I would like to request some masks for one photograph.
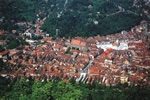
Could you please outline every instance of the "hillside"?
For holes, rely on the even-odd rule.
[[[78,0],[54,0],[52,4],[49,2],[51,4],[51,8],[48,9],[49,13],[49,16],[43,26],[42,29],[47,32],[54,36],[56,32],[56,29],[60,29],[59,30],[58,36],[63,37],[63,36],[68,37],[68,36],[72,37],[77,36],[82,36],[87,37],[97,35],[104,35],[113,34],[119,32],[123,30],[127,30],[139,23],[139,22],[144,18],[140,16],[140,10],[139,10],[135,7],[133,7],[133,0],[93,0],[95,1],[89,0],[82,0],[84,1]]]
[[[150,100],[150,21],[150,0],[0,0],[0,100],[79,100]]]
[[[142,15],[142,13],[141,9],[143,8],[142,3],[141,1],[137,0],[137,2],[134,2],[134,0],[81,0],[28,0],[1,0],[0,3],[0,29],[8,30],[17,29],[19,28],[15,25],[15,23],[20,22],[29,22],[36,23],[37,19],[38,18],[42,19],[45,17],[47,18],[45,22],[41,27],[41,29],[50,34],[50,36],[57,37],[69,37],[82,36],[86,37],[98,35],[103,35],[114,34],[123,30],[128,30],[132,27],[138,24],[142,20],[146,18]],[[56,36],[56,29],[58,30],[58,34]]]

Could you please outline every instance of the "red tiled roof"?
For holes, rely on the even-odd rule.
[[[7,42],[7,40],[0,40],[0,42]]]
[[[47,67],[47,70],[50,70],[50,67]]]
[[[25,45],[25,48],[29,48],[30,46],[29,45]]]
[[[69,51],[73,53],[74,52],[79,53],[79,51],[74,49],[73,49]]]
[[[86,42],[81,42],[80,45],[82,46],[86,46]]]
[[[75,39],[72,39],[71,44],[74,45],[82,46],[86,46],[86,42]]]
[[[0,35],[4,34],[6,32],[4,30],[0,30]]]
[[[40,24],[35,24],[36,27],[40,26],[38,25]]]
[[[9,51],[10,50],[6,50],[2,52],[0,52],[0,55],[3,55],[8,53]]]
[[[71,44],[74,45],[80,45],[80,40],[78,40],[72,39]]]
[[[112,49],[108,49],[100,56],[106,56],[114,50]]]

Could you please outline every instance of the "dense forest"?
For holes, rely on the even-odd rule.
[[[54,0],[54,2],[57,2],[56,7],[55,6],[51,8],[50,14],[46,21],[42,27],[43,30],[49,33],[53,36],[55,36],[56,30],[57,29],[59,29],[59,33],[58,36],[63,37],[63,36],[68,37],[68,36],[72,37],[77,36],[82,36],[86,37],[98,35],[103,35],[114,34],[123,30],[128,30],[132,27],[138,24],[143,18],[140,14],[140,9],[139,11],[136,7],[132,7],[133,3],[133,0],[85,0],[72,0],[68,1],[68,2],[64,8],[61,4],[65,2],[65,0]],[[57,15],[61,13],[61,17]]]
[[[13,29],[17,29],[16,25],[15,24],[15,23],[20,22],[31,22],[29,21],[35,22],[37,18],[36,14],[38,13],[41,8],[42,10],[42,4],[45,3],[44,0],[0,0],[0,29],[5,29],[3,30],[9,31]]]
[[[77,83],[72,79],[68,82],[67,83],[61,80],[52,82],[48,82],[44,81],[45,82],[35,81],[31,81],[33,80],[28,81],[22,78],[19,80],[12,80],[14,81],[1,77],[0,78],[0,99],[3,100],[11,100],[9,99],[16,100],[60,100],[150,100],[150,94],[149,96],[150,90],[149,88],[148,88],[137,86],[132,86],[134,87],[129,86],[125,83],[126,84],[119,84],[116,86],[112,86],[108,87],[101,85],[97,83],[89,84]]]
[[[142,20],[146,18],[146,16],[142,15],[142,11],[140,10],[146,6],[141,6],[138,8],[132,4],[134,0],[82,0],[47,0],[47,2],[44,0],[0,0],[0,29],[8,30],[17,29],[19,28],[15,25],[15,23],[20,22],[29,22],[36,23],[37,18],[44,19],[42,18],[47,17],[46,21],[45,21],[44,25],[41,26],[41,29],[50,34],[50,36],[57,37],[69,37],[82,36],[86,37],[98,35],[103,35],[114,34],[123,30],[128,30],[132,27],[138,24]],[[144,5],[142,1],[144,0],[138,0],[139,2],[135,5]],[[56,29],[59,29],[58,34],[56,34]]]
[[[0,35],[0,40],[6,40],[6,43],[8,44],[1,46],[0,47],[0,52],[5,50],[6,49],[13,49],[17,47],[18,47],[18,50],[19,48],[18,46],[20,45],[21,47],[20,50],[22,47],[22,46],[28,44],[28,43],[24,41],[26,40],[24,40],[20,37],[16,37],[10,34],[11,35]]]

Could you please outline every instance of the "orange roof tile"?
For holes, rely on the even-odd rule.
[[[2,52],[0,52],[0,55],[3,55],[8,53],[9,51],[10,50],[6,50]]]
[[[74,45],[82,46],[86,46],[86,42],[84,41],[83,41],[76,39],[72,39],[71,44]]]
[[[80,45],[80,40],[78,40],[72,39],[71,44],[74,45]]]
[[[4,30],[0,30],[0,35],[4,34],[6,32]]]
[[[114,50],[112,49],[108,49],[100,56],[106,56]]]
[[[81,42],[80,45],[82,46],[86,46],[86,42]]]

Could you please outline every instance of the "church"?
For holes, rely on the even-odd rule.
[[[87,51],[88,50],[86,41],[84,41],[76,39],[72,39],[69,47],[78,49],[82,51]]]

